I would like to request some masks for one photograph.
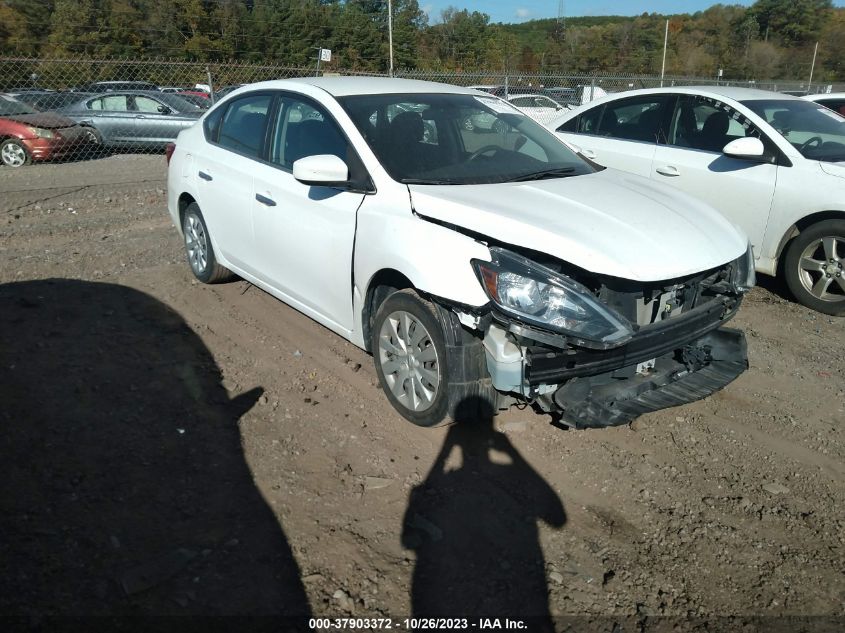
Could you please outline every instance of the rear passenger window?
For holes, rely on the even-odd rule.
[[[213,143],[217,143],[223,113],[226,111],[226,105],[215,109],[210,113],[206,117],[203,124],[206,140]]]
[[[823,99],[818,101],[818,103],[839,113],[845,115],[845,99]]]
[[[231,102],[223,116],[219,131],[218,144],[223,147],[252,158],[260,158],[266,133],[269,112],[272,100],[272,95],[260,94],[262,95],[247,95]]]
[[[606,104],[603,115],[599,124],[598,135],[627,140],[655,143],[666,138],[662,131],[662,120],[666,98],[662,96],[655,97],[639,97],[631,99],[623,99],[619,101]]]
[[[115,95],[96,99],[90,102],[88,107],[92,110],[97,110],[117,112],[124,112],[129,110],[126,95]]]

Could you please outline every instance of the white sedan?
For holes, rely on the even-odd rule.
[[[561,104],[546,96],[537,94],[520,94],[518,95],[509,95],[508,101],[533,118],[541,123],[547,123],[557,116],[564,108]]]
[[[571,425],[596,427],[627,423],[641,413],[701,398],[728,384],[747,367],[743,334],[722,326],[735,314],[754,277],[748,240],[712,208],[662,185],[593,167],[548,131],[507,102],[476,91],[433,83],[381,78],[306,78],[255,84],[238,89],[217,104],[168,149],[168,207],[182,236],[192,273],[205,283],[220,282],[237,274],[373,354],[377,374],[388,400],[407,420],[425,426],[487,414],[517,401],[530,402]],[[498,121],[503,133],[480,134],[464,127],[465,118],[484,115]]]
[[[667,183],[714,206],[745,231],[753,244],[757,271],[770,275],[782,274],[792,293],[803,304],[830,315],[845,315],[845,118],[830,109],[803,99],[760,90],[724,87],[643,89],[616,94],[567,112],[547,125],[594,162]]]

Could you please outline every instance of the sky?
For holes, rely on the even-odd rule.
[[[438,22],[441,11],[449,6],[487,13],[493,22],[520,22],[533,19],[557,17],[559,0],[418,0],[421,8],[429,15],[430,23]],[[645,12],[666,14],[687,13],[703,10],[716,3],[711,0],[564,0],[565,16],[627,15],[638,15]],[[723,4],[739,4],[747,6],[753,4],[753,0],[723,0]],[[845,0],[834,0],[835,6],[845,6]]]

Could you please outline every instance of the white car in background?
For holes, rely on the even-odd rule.
[[[808,307],[832,315],[845,315],[845,117],[825,107],[800,98],[760,90],[724,87],[646,89],[618,93],[569,111],[547,126],[593,162],[671,185],[710,204],[745,231],[753,245],[757,271],[770,275],[782,275],[795,298]]]
[[[823,105],[828,108],[835,111],[840,114],[845,116],[845,93],[829,93],[825,94],[820,94],[803,96],[802,98]]]
[[[344,77],[272,81],[239,88],[216,105],[168,149],[168,207],[182,236],[192,274],[205,283],[220,282],[237,274],[373,354],[377,375],[388,400],[408,421],[432,427],[448,416],[461,419],[527,401],[574,426],[597,427],[627,423],[641,413],[702,398],[727,384],[748,367],[743,333],[722,326],[735,314],[754,277],[747,238],[709,206],[659,183],[594,167],[541,126],[500,98],[463,88],[401,79]],[[502,134],[479,134],[461,125],[467,117],[485,115],[502,122]],[[426,124],[435,130],[425,138]]]
[[[536,94],[520,94],[508,96],[508,101],[513,105],[517,107],[535,120],[541,123],[547,123],[557,116],[564,107],[559,103],[547,96]]]

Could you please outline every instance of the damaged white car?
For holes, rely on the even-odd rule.
[[[464,400],[483,400],[500,409],[526,401],[573,427],[598,427],[626,423],[642,413],[699,399],[727,385],[748,367],[743,333],[724,327],[755,280],[748,240],[709,206],[668,187],[591,164],[530,118],[497,97],[468,89],[411,80],[337,77],[274,81],[242,87],[210,110],[196,126],[182,132],[169,152],[168,204],[173,220],[183,234],[190,268],[201,282],[219,282],[237,274],[371,353],[385,394],[397,411],[416,425],[433,426],[452,416]],[[496,117],[499,125],[468,130],[463,122],[477,116]]]

